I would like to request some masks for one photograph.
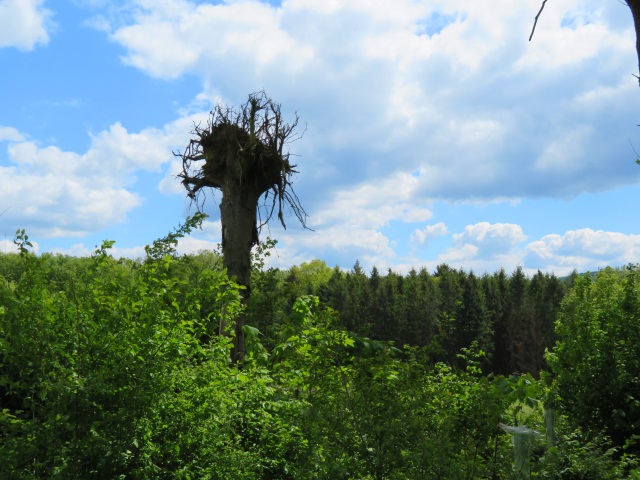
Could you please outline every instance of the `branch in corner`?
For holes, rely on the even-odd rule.
[[[534,34],[537,23],[540,16],[544,8],[547,1],[548,0],[543,0],[541,7],[535,18],[533,26],[529,39],[529,41],[531,41]]]

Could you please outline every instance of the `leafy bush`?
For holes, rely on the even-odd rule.
[[[632,457],[619,459],[619,452],[616,448],[611,446],[611,442],[600,435],[587,434],[573,426],[563,418],[559,427],[558,444],[554,447],[547,448],[535,467],[533,477],[558,480],[589,480],[593,479],[606,480],[617,480],[636,477],[629,477],[629,468],[637,465],[637,460]]]
[[[283,340],[275,349],[273,357],[275,379],[289,388],[287,394],[309,403],[306,415],[297,419],[312,449],[313,478],[340,479],[360,478],[435,479],[472,479],[489,477],[495,472],[508,470],[510,463],[503,451],[509,446],[498,435],[497,427],[504,405],[502,392],[488,379],[481,376],[472,358],[468,358],[471,364],[467,372],[457,372],[442,363],[431,369],[421,359],[419,351],[409,349],[401,351],[389,344],[351,334],[336,327],[335,311],[320,308],[317,297],[301,297],[294,306],[289,328],[283,334]],[[496,455],[497,447],[503,453]]]
[[[473,342],[456,355],[456,368],[443,363],[431,364],[427,350],[403,347],[353,334],[341,327],[337,312],[322,305],[316,296],[300,296],[286,315],[288,300],[269,293],[283,287],[284,277],[274,269],[255,271],[257,293],[246,316],[265,331],[245,325],[247,351],[242,365],[230,363],[232,339],[216,334],[221,321],[230,324],[244,310],[238,288],[221,270],[218,255],[210,253],[178,258],[174,250],[177,240],[203,219],[198,216],[148,248],[146,261],[115,260],[108,254],[113,242],[105,242],[89,260],[29,253],[26,234],[20,231],[21,254],[0,257],[0,478],[265,479],[438,479],[517,478],[510,437],[497,427],[501,422],[544,430],[543,400],[561,411],[556,444],[547,445],[541,435],[534,440],[530,477],[554,479],[639,478],[633,444],[633,433],[638,430],[638,389],[638,273],[634,267],[625,272],[603,271],[593,280],[582,278],[566,301],[557,329],[561,341],[549,357],[556,379],[537,381],[530,374],[501,377],[484,376],[479,367],[485,355]]]
[[[640,452],[637,442],[640,429],[640,335],[640,272],[637,266],[630,266],[623,271],[608,269],[600,271],[593,280],[590,276],[584,276],[576,280],[575,286],[563,303],[561,312],[556,325],[558,341],[553,351],[547,357],[553,371],[561,406],[573,424],[585,431],[601,432],[610,437],[617,447],[629,446],[629,452]]]
[[[278,398],[267,371],[256,368],[237,369],[229,364],[230,340],[213,334],[222,315],[231,321],[240,311],[238,288],[219,270],[202,271],[196,288],[171,274],[178,260],[166,255],[141,263],[115,261],[107,254],[112,242],[106,242],[86,268],[70,271],[65,290],[51,289],[47,279],[51,258],[23,254],[22,277],[12,282],[0,277],[0,364],[0,478],[238,478],[295,478],[295,463],[306,447],[301,435],[287,423],[301,407],[294,401]],[[202,309],[203,299],[214,306]]]

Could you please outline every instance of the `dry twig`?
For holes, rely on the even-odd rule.
[[[540,16],[544,8],[547,1],[548,0],[543,0],[541,7],[538,13],[535,17],[534,23],[533,26],[529,39],[529,41],[531,41],[534,34],[537,23]]]

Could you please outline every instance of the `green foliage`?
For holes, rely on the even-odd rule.
[[[279,383],[290,386],[289,395],[308,403],[308,409],[299,426],[309,440],[311,460],[315,470],[310,478],[344,479],[359,478],[471,479],[489,477],[491,472],[506,469],[503,455],[498,466],[495,454],[496,427],[504,406],[501,393],[490,380],[480,376],[477,357],[471,350],[467,351],[469,366],[467,372],[457,372],[441,363],[433,369],[425,367],[418,351],[410,349],[402,351],[385,342],[376,341],[335,328],[336,314],[330,309],[321,309],[317,297],[302,297],[296,303],[282,341],[274,351],[274,372]]]
[[[32,244],[29,240],[29,238],[26,234],[24,229],[18,229],[16,232],[15,238],[13,242],[18,248],[20,256],[23,256],[29,253],[28,247],[34,248]]]
[[[293,266],[289,271],[288,282],[295,285],[300,289],[292,293],[296,298],[306,294],[317,295],[321,287],[327,284],[332,275],[333,269],[327,266],[326,262],[318,259],[314,259],[309,262],[304,262],[297,266]]]
[[[203,221],[208,217],[205,213],[197,212],[192,216],[187,218],[185,223],[163,238],[155,240],[151,246],[146,245],[145,249],[148,259],[153,260],[158,260],[167,255],[175,255],[175,249],[178,243],[179,239],[189,234],[195,228],[200,228]]]
[[[245,323],[259,329],[261,333],[261,341],[270,348],[275,344],[276,338],[288,311],[291,306],[284,293],[284,274],[277,268],[265,268],[266,260],[275,249],[277,241],[268,237],[265,241],[259,243],[252,252],[251,293],[247,301],[247,307],[245,311]]]
[[[48,281],[51,257],[28,257],[21,277],[12,283],[0,277],[0,364],[0,478],[296,478],[296,457],[305,451],[304,439],[287,421],[301,409],[298,403],[277,398],[272,379],[264,368],[247,364],[241,373],[229,363],[230,340],[210,333],[222,316],[231,322],[241,309],[238,288],[219,270],[202,271],[196,286],[172,275],[179,261],[167,256],[141,264],[116,261],[108,255],[113,242],[105,242],[84,267],[69,271],[65,290],[50,289]],[[203,298],[213,303],[213,308],[202,310]]]
[[[578,277],[574,288],[564,301],[556,327],[558,342],[547,358],[556,376],[557,390],[561,404],[572,422],[585,431],[601,432],[611,437],[616,447],[628,446],[631,451],[638,452],[637,435],[640,430],[640,318],[640,273],[637,266],[630,266],[623,271],[608,269],[602,270],[593,279],[589,276]]]
[[[297,267],[293,267],[286,273],[283,288],[272,290],[271,297],[285,295],[289,306],[301,295],[312,294],[318,296],[322,302],[339,312],[340,324],[348,330],[357,334],[392,341],[397,345],[408,345],[428,348],[431,362],[457,363],[456,355],[461,348],[468,348],[475,340],[486,353],[482,363],[483,370],[495,373],[529,372],[536,375],[547,366],[543,357],[544,349],[552,347],[555,340],[553,328],[557,310],[567,287],[555,276],[538,272],[531,280],[519,268],[509,277],[502,271],[480,277],[440,264],[433,275],[423,269],[418,272],[414,270],[403,276],[390,270],[384,276],[374,267],[368,277],[357,262],[349,272],[338,268],[330,269],[319,259]],[[279,321],[284,318],[281,309]]]
[[[217,252],[176,256],[175,242],[203,220],[193,217],[175,231],[147,248],[146,261],[115,260],[110,254],[113,241],[105,241],[89,259],[30,254],[24,231],[16,237],[26,252],[0,256],[0,478],[265,479],[442,479],[517,478],[511,437],[497,425],[526,426],[545,432],[544,408],[558,408],[556,440],[547,444],[544,434],[531,438],[531,478],[564,479],[638,479],[638,458],[634,454],[633,438],[638,358],[638,294],[636,269],[602,272],[594,279],[575,277],[576,287],[565,302],[557,329],[560,342],[549,358],[554,370],[537,381],[533,372],[502,377],[482,373],[496,363],[516,368],[542,365],[523,351],[529,340],[537,349],[554,338],[545,329],[564,290],[563,283],[542,273],[529,280],[520,272],[479,277],[442,266],[432,276],[424,270],[403,275],[373,270],[368,278],[357,263],[348,273],[316,261],[284,273],[263,263],[276,244],[270,239],[254,251],[253,292],[244,312],[238,287],[227,278]],[[230,361],[233,338],[217,335],[220,322],[230,325],[243,313],[246,352],[242,366]],[[628,428],[618,440],[609,426]]]
[[[263,269],[265,265],[266,259],[271,256],[271,251],[274,250],[277,244],[277,240],[267,237],[267,239],[258,243],[252,251],[251,254],[251,266],[254,271],[259,271]]]
[[[619,460],[619,451],[611,445],[608,440],[599,435],[588,434],[570,425],[566,419],[562,419],[558,445],[547,449],[538,460],[532,478],[581,480],[600,479],[604,480],[635,479],[633,472],[628,470],[638,464],[637,458],[625,457]]]

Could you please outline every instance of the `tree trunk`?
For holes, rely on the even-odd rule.
[[[242,299],[246,301],[250,294],[251,264],[250,253],[253,246],[258,243],[258,236],[256,220],[256,212],[259,193],[237,183],[236,179],[231,176],[223,187],[223,194],[220,206],[222,230],[222,240],[223,262],[229,277],[235,279],[237,284],[246,288],[241,291]],[[244,316],[240,315],[236,320],[234,346],[232,353],[233,362],[241,362],[244,349],[244,336],[243,332]],[[227,334],[225,322],[221,322],[220,329],[220,334]]]
[[[640,36],[639,38],[640,30],[640,0],[627,0],[626,2],[630,9],[633,17],[636,35],[636,49],[637,53],[639,74],[640,74]],[[640,83],[640,75],[637,77]]]

